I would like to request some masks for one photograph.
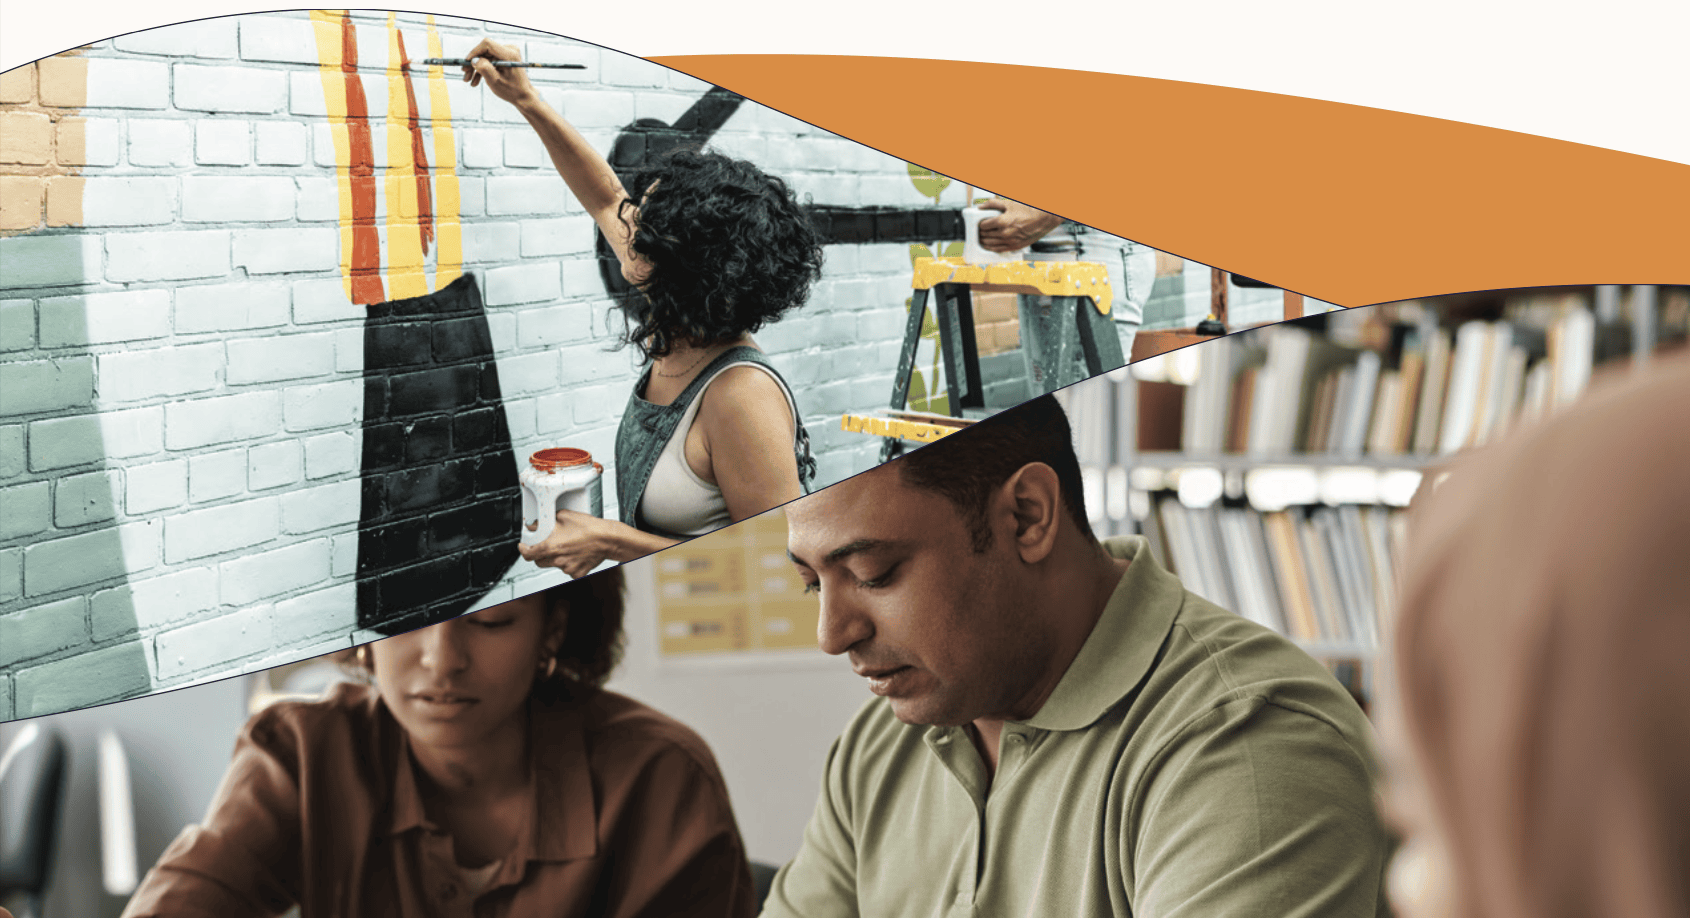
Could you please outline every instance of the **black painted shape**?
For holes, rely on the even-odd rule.
[[[880,242],[921,243],[963,240],[964,230],[960,212],[950,208],[849,207],[813,204],[805,206],[824,244],[847,244]],[[654,118],[642,118],[620,131],[607,159],[625,186],[645,164],[681,148],[701,149],[744,101],[743,97],[714,85],[671,125]],[[595,234],[601,279],[608,294],[620,298],[632,289],[621,274],[619,262],[601,233]]]
[[[713,86],[670,125],[653,118],[641,118],[622,130],[613,145],[607,160],[626,188],[636,174],[650,162],[680,149],[702,149],[745,100],[740,96],[718,86]],[[596,249],[601,277],[605,290],[614,297],[620,298],[633,290],[621,273],[619,261],[601,232],[596,232]]]
[[[426,296],[371,305],[365,321],[365,404],[362,456],[362,505],[359,535],[357,605],[359,627],[394,635],[462,614],[488,591],[518,558],[520,486],[507,422],[503,411],[494,350],[479,291],[471,275],[464,275],[442,290]]]
[[[960,211],[948,208],[849,207],[811,204],[807,208],[814,225],[826,244],[874,243],[925,243],[964,240],[964,226]]]

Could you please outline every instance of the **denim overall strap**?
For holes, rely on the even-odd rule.
[[[755,348],[741,346],[726,350],[701,371],[671,404],[659,406],[643,399],[652,369],[647,368],[632,392],[618,429],[615,445],[617,489],[620,520],[624,523],[644,531],[654,531],[638,516],[638,507],[657,461],[674,434],[687,408],[722,368],[734,363],[756,363],[774,370],[766,357]],[[789,388],[776,372],[792,408],[796,424],[795,451],[801,482],[807,494],[815,468],[807,434]]]

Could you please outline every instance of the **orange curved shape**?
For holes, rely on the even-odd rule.
[[[1562,284],[1690,282],[1690,166],[1543,137],[1373,108],[1233,88],[1109,74],[996,64],[870,57],[779,55],[661,56],[653,61],[735,91],[757,102],[954,178],[1167,251],[1326,301],[1351,306],[1470,290]],[[1149,126],[1154,133],[1135,137],[1134,126]]]

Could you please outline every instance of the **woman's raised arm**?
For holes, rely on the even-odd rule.
[[[471,63],[465,70],[465,79],[473,86],[485,85],[495,96],[514,105],[539,135],[557,170],[573,194],[592,217],[616,253],[631,281],[648,271],[643,259],[631,250],[631,221],[637,212],[631,203],[625,216],[621,206],[629,196],[609,164],[564,117],[542,99],[523,68],[497,68],[492,61],[517,61],[522,58],[516,49],[484,39],[466,57]]]

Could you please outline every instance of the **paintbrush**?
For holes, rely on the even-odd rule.
[[[548,63],[521,61],[490,60],[495,67],[506,68],[565,69],[586,69],[586,65],[569,63]],[[470,66],[470,60],[461,58],[428,58],[419,62],[425,66]]]

